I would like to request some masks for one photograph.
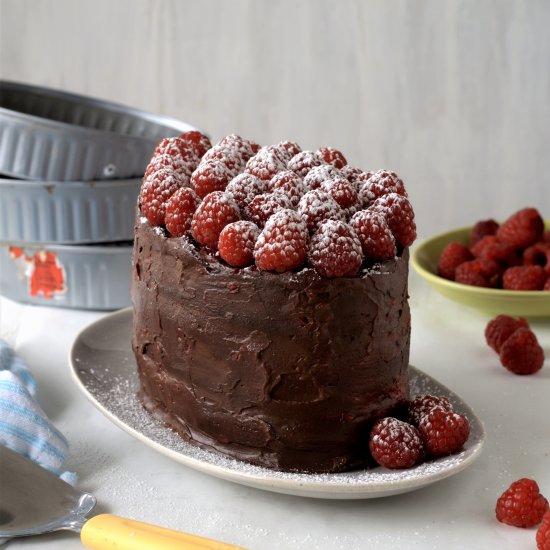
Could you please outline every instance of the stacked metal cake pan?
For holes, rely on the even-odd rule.
[[[176,135],[195,128],[183,122],[103,101],[51,89],[0,80],[0,294],[15,300],[28,303],[87,309],[112,310],[130,305],[131,259],[135,209],[142,177],[155,146],[162,138]]]

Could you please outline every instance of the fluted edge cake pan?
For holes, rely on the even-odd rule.
[[[176,135],[196,128],[182,121],[110,102],[58,90],[8,81],[0,79],[0,174],[26,179],[69,181],[141,177],[159,139]]]
[[[132,243],[121,243],[106,246],[100,245],[22,245],[15,243],[0,243],[0,293],[6,297],[17,301],[30,304],[94,310],[112,310],[128,307],[131,303],[130,291],[131,287]]]
[[[7,179],[0,179],[0,242],[35,243],[103,243],[132,240],[136,206],[142,179],[131,179],[63,182]]]

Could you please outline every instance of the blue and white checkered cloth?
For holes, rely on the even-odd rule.
[[[62,468],[68,453],[68,442],[61,432],[54,427],[34,397],[37,389],[35,379],[27,366],[6,342],[0,339],[0,444],[17,452],[57,475],[61,475],[65,480],[71,482],[73,474],[68,473],[62,474]]]

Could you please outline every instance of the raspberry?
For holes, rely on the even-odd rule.
[[[344,213],[336,201],[328,194],[319,190],[308,191],[300,200],[296,210],[301,214],[305,221],[309,232],[314,233],[317,229],[320,223],[324,220],[331,219],[344,220]]]
[[[337,177],[335,178],[327,179],[322,182],[320,186],[321,190],[326,192],[331,195],[338,204],[344,209],[351,207],[354,205],[358,204],[358,194],[354,186],[346,179],[342,177]]]
[[[481,259],[486,259],[494,261],[505,267],[519,264],[519,258],[516,253],[515,249],[508,244],[500,241],[494,236],[485,236],[474,245],[471,249],[475,257]]]
[[[523,265],[539,265],[544,268],[548,275],[550,275],[550,243],[546,243],[541,241],[524,249],[522,257]]]
[[[541,524],[538,529],[536,535],[537,550],[550,550],[550,512],[548,509],[543,516]]]
[[[485,336],[487,344],[495,351],[499,353],[504,342],[519,328],[530,328],[527,322],[523,317],[515,318],[505,315],[499,315],[487,323],[485,330]]]
[[[371,172],[365,172],[359,168],[347,165],[340,169],[341,173],[349,181],[356,186],[357,191],[361,190],[360,189],[373,173]]]
[[[443,456],[451,454],[460,450],[468,439],[470,429],[469,422],[466,416],[435,406],[424,416],[421,419],[418,427],[426,449],[431,456]]]
[[[182,157],[187,160],[193,160],[197,165],[200,160],[200,156],[189,142],[179,137],[169,137],[161,140],[157,145],[154,151],[153,156],[169,155],[178,157]]]
[[[407,412],[408,418],[411,424],[418,426],[424,416],[426,416],[433,408],[438,407],[448,412],[452,412],[452,406],[450,402],[447,398],[426,394],[424,395],[420,395],[416,397],[408,403]]]
[[[307,255],[308,233],[305,223],[297,212],[289,209],[283,209],[272,215],[267,221],[256,242],[254,250],[254,256],[258,269],[280,272],[290,271],[299,268],[304,264]]]
[[[166,203],[165,224],[167,229],[171,236],[175,237],[179,237],[185,234],[190,228],[193,215],[201,200],[198,196],[192,189],[184,187],[177,190]]]
[[[398,469],[409,468],[420,461],[423,457],[424,451],[422,441],[418,430],[410,424],[392,417],[385,417],[375,422],[370,434],[369,447],[371,454],[376,462],[384,467],[392,469]]]
[[[275,213],[283,209],[292,209],[292,204],[289,198],[285,195],[281,193],[266,193],[255,196],[253,199],[245,210],[247,217],[257,225],[263,228],[267,220]]]
[[[291,159],[288,163],[288,169],[294,171],[303,178],[307,175],[310,170],[316,166],[324,164],[325,162],[317,153],[310,151],[302,151],[291,158]]]
[[[493,288],[497,286],[499,280],[500,268],[498,264],[491,260],[484,260],[479,259],[465,262],[456,267],[455,272],[455,282],[468,285]]]
[[[522,478],[513,482],[506,491],[504,491],[497,501],[495,510],[497,520],[501,522],[512,526],[524,528],[533,527],[539,524],[549,507],[548,501],[540,492],[538,485],[534,480],[527,478]]]
[[[367,206],[379,198],[390,193],[394,193],[407,198],[407,195],[403,181],[399,177],[395,172],[384,170],[380,170],[370,175],[370,176],[362,186],[359,193],[364,205]]]
[[[193,131],[184,132],[178,138],[188,143],[191,147],[197,154],[199,158],[203,156],[212,146],[209,138],[205,135],[198,131],[193,130]]]
[[[159,226],[165,223],[165,214],[166,202],[180,187],[184,187],[186,182],[173,171],[169,169],[163,168],[151,173],[145,178],[141,187],[139,200],[141,211],[151,224]]]
[[[214,191],[206,196],[196,210],[191,223],[191,232],[195,240],[200,244],[216,250],[220,233],[225,226],[240,219],[240,215],[238,207],[235,201],[228,195],[221,191]]]
[[[248,160],[256,154],[251,141],[247,140],[236,134],[231,134],[224,137],[224,138],[216,145],[229,151],[230,155],[239,159],[239,171],[243,170]]]
[[[535,208],[525,208],[510,216],[506,221],[501,224],[496,233],[497,238],[501,241],[505,242],[514,248],[524,248],[541,240],[544,230],[544,223],[541,216]]]
[[[470,232],[470,245],[472,246],[479,242],[483,237],[487,236],[494,235],[498,229],[499,225],[496,221],[492,219],[478,221],[472,228]]]
[[[196,159],[185,159],[180,155],[160,154],[162,155],[154,155],[151,159],[146,169],[144,177],[145,179],[152,173],[162,168],[168,169],[174,171],[184,181],[186,185],[189,185],[191,175],[196,168],[198,164]]]
[[[301,147],[297,143],[289,141],[283,141],[279,143],[276,146],[279,151],[284,151],[284,156],[287,163],[294,156],[302,151]]]
[[[397,243],[404,247],[410,246],[416,238],[416,226],[414,218],[414,212],[410,203],[406,197],[395,192],[391,192],[375,200],[371,207],[373,210],[380,211],[384,214],[390,228],[396,239]]]
[[[356,275],[362,263],[363,259],[361,244],[353,228],[344,222],[336,220],[324,220],[320,224],[316,232],[312,237],[308,256],[311,266],[323,277],[331,278]]]
[[[363,253],[366,259],[373,261],[384,261],[395,257],[397,252],[396,249],[395,239],[386,222],[385,218],[379,213],[368,210],[362,210],[353,215],[350,221],[350,225],[356,232],[361,243]]]
[[[208,150],[202,158],[199,167],[210,162],[222,164],[226,167],[233,177],[242,172],[246,164],[246,162],[240,150],[227,144],[217,144]]]
[[[203,160],[192,174],[190,184],[191,188],[202,198],[214,191],[223,191],[231,180],[235,175],[234,170],[229,167],[224,161],[211,159],[205,161],[203,156]]]
[[[329,179],[342,177],[342,171],[330,164],[322,164],[311,169],[303,179],[304,184],[308,191],[318,189],[325,180]]]
[[[259,228],[253,222],[241,220],[229,224],[224,227],[220,234],[218,242],[218,248],[221,258],[226,261],[229,265],[236,267],[243,267],[252,264],[254,260],[253,253],[255,244],[260,232]]]
[[[265,192],[265,182],[248,173],[241,173],[233,178],[229,183],[225,189],[226,193],[231,195],[236,202],[242,212],[246,211],[246,207],[253,201],[254,197]]]
[[[470,249],[463,244],[457,241],[452,241],[445,246],[439,257],[437,268],[438,275],[444,278],[451,280],[455,280],[455,271],[458,266],[465,262],[473,260],[474,257]]]
[[[332,165],[337,168],[342,168],[347,165],[347,161],[343,154],[339,150],[328,147],[320,147],[316,152],[326,163]]]
[[[270,192],[283,193],[290,201],[293,208],[297,207],[301,197],[305,194],[306,190],[301,177],[289,170],[284,170],[274,175],[270,181],[268,187]]]
[[[517,266],[511,267],[505,270],[502,279],[502,285],[504,289],[513,290],[542,290],[547,279],[548,275],[540,265],[532,265],[528,266]]]
[[[544,363],[544,352],[542,348],[539,344],[535,334],[528,328],[517,328],[504,342],[501,346],[499,356],[502,365],[515,374],[522,375],[527,375],[532,374],[541,369]]]
[[[266,180],[268,181],[278,172],[286,169],[286,164],[280,153],[269,147],[262,147],[256,154],[249,159],[246,165],[245,171],[252,174],[262,180]]]

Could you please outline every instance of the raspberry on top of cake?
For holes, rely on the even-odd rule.
[[[338,150],[325,146],[313,151],[303,151],[299,145],[289,140],[263,147],[237,135],[228,135],[212,146],[207,136],[191,130],[179,136],[162,140],[156,148],[145,174],[139,200],[141,212],[151,224],[166,228],[168,236],[177,237],[186,235],[234,268],[254,265],[261,270],[284,272],[310,267],[326,278],[356,276],[363,266],[392,259],[402,249],[411,245],[416,237],[414,214],[403,182],[396,173],[388,170],[364,171],[348,165],[345,156]]]

